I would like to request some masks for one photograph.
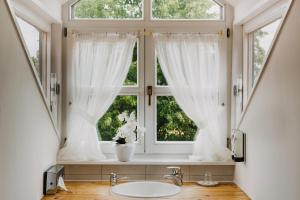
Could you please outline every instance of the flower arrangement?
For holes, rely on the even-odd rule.
[[[118,128],[116,136],[112,139],[117,143],[115,144],[120,144],[133,143],[136,141],[140,140],[143,135],[145,131],[145,128],[138,125],[137,121],[136,120],[135,112],[131,112],[129,116],[127,112],[124,112],[118,115],[118,120],[124,124],[119,128]]]

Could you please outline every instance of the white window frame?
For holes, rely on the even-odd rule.
[[[156,141],[157,137],[156,129],[157,131],[156,122],[156,96],[172,96],[168,86],[157,86],[156,77],[156,59],[154,43],[153,37],[146,37],[146,64],[146,81],[145,79],[146,86],[153,86],[153,94],[151,98],[152,105],[145,104],[145,112],[149,113],[146,118],[146,130],[152,134],[146,134],[145,138],[146,138],[145,142],[146,144],[145,148],[145,152],[152,154],[158,154],[162,153],[169,154],[188,154],[192,153],[193,147],[194,142],[190,141],[168,141],[166,142]],[[179,27],[154,27],[149,31],[153,32],[168,33],[197,33],[196,27],[187,27],[183,30]],[[227,68],[225,64],[221,70],[221,74],[225,75],[221,79],[220,84],[219,103],[226,102],[227,96]],[[226,36],[222,36],[220,44],[220,55],[221,63],[228,63],[226,58],[227,54],[227,43],[226,45],[227,40]],[[212,30],[212,27],[206,26],[202,24],[201,28],[197,28],[199,32],[215,33],[217,32]],[[145,94],[146,101],[148,98],[147,94]]]
[[[291,2],[290,0],[281,0],[279,2],[244,24],[243,25],[243,108],[246,108],[249,103],[249,101],[255,90],[259,82],[269,56],[272,50],[277,37]],[[253,80],[252,71],[252,61],[253,57],[252,52],[252,35],[255,31],[260,29],[274,22],[279,19],[282,19],[277,30],[275,34],[269,50],[266,52],[266,56],[262,65],[262,68],[257,76],[256,80]]]
[[[69,20],[95,20],[112,21],[110,20],[117,21],[131,20],[140,21],[152,19],[150,20],[155,21],[162,21],[166,20],[177,21],[223,21],[225,18],[225,8],[226,2],[223,0],[211,0],[213,1],[220,6],[220,19],[214,20],[216,19],[157,19],[152,16],[152,0],[142,0],[142,10],[143,8],[142,17],[140,18],[127,18],[123,19],[119,18],[114,19],[108,18],[75,18],[73,8],[74,5],[80,1],[81,0],[72,0],[67,4],[68,6],[68,13],[65,12],[65,13]]]
[[[51,61],[51,23],[39,15],[32,11],[32,8],[26,7],[22,3],[14,2],[14,10],[16,17],[20,18],[27,23],[35,27],[40,32],[41,42],[40,42],[42,53],[41,58],[43,59],[39,62],[43,65],[41,66],[42,74],[42,79],[41,81],[36,70],[32,62],[31,64],[37,80],[37,82],[41,90],[48,108],[50,108],[50,83]],[[20,33],[21,38],[24,44],[25,44],[24,38],[20,29],[19,25],[17,23],[17,27]],[[29,52],[26,45],[24,46],[29,57],[30,57]]]
[[[224,20],[225,16],[225,2],[221,0],[211,0],[213,1],[220,6],[220,19],[161,19],[153,17],[152,8],[152,4],[153,0],[149,0],[150,2],[151,9],[150,12],[150,19],[154,21],[167,20],[173,20],[177,21],[175,20],[188,21],[198,20],[207,21],[220,21]]]
[[[37,79],[40,86],[43,90],[45,97],[50,100],[50,82],[50,50],[51,52],[50,45],[50,33],[46,32],[33,24],[29,21],[19,16],[16,16],[19,18],[36,29],[39,33],[39,49],[40,53],[39,58],[39,62],[41,73],[42,74],[39,74],[35,67],[31,58],[29,54],[29,56],[32,63],[31,64],[34,71]],[[23,35],[22,30],[20,30],[21,32],[22,38],[25,43],[25,47],[27,51],[28,52],[29,52],[27,48],[26,42]],[[46,102],[50,103],[50,101]]]
[[[156,142],[156,126],[155,128],[156,121],[155,104],[156,106],[156,96],[166,95],[170,95],[169,87],[161,86],[156,86],[155,69],[156,60],[153,36],[150,34],[155,32],[188,33],[218,33],[222,30],[224,34],[221,38],[221,63],[224,63],[221,74],[225,74],[220,83],[220,90],[219,101],[225,104],[227,112],[229,108],[228,98],[229,94],[228,85],[229,82],[228,77],[228,62],[229,56],[228,45],[228,39],[225,34],[227,25],[226,14],[229,10],[224,1],[215,1],[223,5],[223,20],[151,20],[151,5],[150,1],[144,1],[144,20],[126,19],[122,20],[100,19],[72,19],[71,14],[71,6],[78,0],[73,0],[63,6],[63,22],[68,31],[68,35],[63,50],[66,56],[65,62],[67,67],[71,67],[70,65],[72,48],[71,39],[73,32],[142,32],[139,37],[138,60],[138,79],[139,87],[129,86],[123,86],[119,95],[138,95],[139,102],[138,105],[138,112],[139,124],[146,127],[145,140],[138,144],[135,153],[142,154],[149,154],[156,155],[160,154],[177,155],[181,154],[184,155],[192,153],[193,147],[193,142]],[[102,142],[100,146],[103,152],[107,154],[113,154],[112,142]],[[146,93],[147,86],[153,86],[153,94],[151,98],[152,105],[148,107],[148,96]],[[66,102],[70,102],[68,94]]]

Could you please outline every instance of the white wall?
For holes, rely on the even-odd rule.
[[[265,71],[255,93],[240,127],[247,135],[247,145],[246,149],[247,155],[247,159],[245,164],[241,163],[236,165],[235,176],[235,181],[253,200],[298,200],[300,197],[300,189],[299,185],[300,177],[300,158],[299,154],[300,150],[300,88],[299,90],[300,82],[300,20],[300,1],[296,0],[287,18],[270,59]]]
[[[4,0],[0,0],[0,22],[1,26],[0,37],[0,164],[1,168],[0,173],[1,182],[0,200],[40,200],[42,195],[43,172],[51,165],[56,163],[56,156],[59,142],[52,124],[48,113],[28,62],[15,28],[14,27]]]
[[[38,16],[40,19],[49,23],[60,23],[61,21],[61,3],[57,0],[11,0],[16,9],[24,15],[23,18],[30,17],[33,15]]]
[[[239,0],[235,5],[235,15],[234,24],[241,24],[249,20],[254,16],[261,12],[267,8],[273,5],[280,0]]]

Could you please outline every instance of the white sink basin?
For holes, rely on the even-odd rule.
[[[116,194],[129,197],[150,198],[156,198],[170,196],[178,194],[181,190],[181,188],[175,185],[167,183],[157,182],[151,182],[139,181],[137,182],[130,182],[117,185],[112,187],[112,192]]]

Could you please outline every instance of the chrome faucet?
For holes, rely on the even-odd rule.
[[[114,186],[117,185],[119,180],[127,179],[129,177],[123,177],[119,178],[117,174],[118,173],[111,173],[110,176],[110,186]]]
[[[172,170],[172,173],[168,175],[165,175],[164,178],[167,179],[171,179],[175,185],[182,186],[183,184],[183,174],[180,167],[176,167],[170,166],[172,167],[167,167],[167,168]]]

